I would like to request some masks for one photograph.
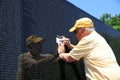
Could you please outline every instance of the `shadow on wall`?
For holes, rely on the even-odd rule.
[[[110,40],[109,44],[113,50],[117,60],[119,65],[120,65],[120,38],[114,38]]]

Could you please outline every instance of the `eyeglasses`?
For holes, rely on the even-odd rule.
[[[81,31],[81,28],[79,28],[74,31],[75,35],[76,33]]]

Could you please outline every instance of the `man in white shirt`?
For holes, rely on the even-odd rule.
[[[96,32],[93,26],[95,26],[94,25],[91,19],[85,17],[77,20],[74,26],[68,31],[73,32],[74,32],[76,37],[79,41],[77,45],[75,46],[70,43],[69,39],[64,37],[62,38],[63,44],[58,44],[58,49],[59,57],[64,60],[68,62],[73,62],[77,60],[79,60],[83,57],[84,58],[85,70],[87,80],[120,80],[120,68],[117,62],[114,54],[112,50],[104,38]],[[72,49],[69,53],[65,53],[65,50],[64,45],[65,45]]]

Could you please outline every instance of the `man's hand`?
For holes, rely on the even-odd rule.
[[[61,41],[64,42],[62,43],[71,49],[75,46],[71,44],[70,39],[65,37],[66,36],[62,36],[62,37]]]
[[[65,52],[65,48],[64,44],[58,44],[58,54],[63,53]]]

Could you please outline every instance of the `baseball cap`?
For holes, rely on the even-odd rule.
[[[75,24],[69,31],[69,32],[73,32],[74,31],[78,28],[83,28],[81,27],[86,28],[90,28],[94,26],[94,25],[91,19],[86,17],[82,18],[81,18],[77,20],[76,20]]]
[[[32,43],[38,43],[43,41],[44,39],[41,37],[34,35],[29,36],[26,40],[26,44],[28,45]]]

